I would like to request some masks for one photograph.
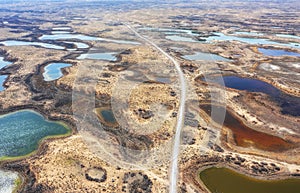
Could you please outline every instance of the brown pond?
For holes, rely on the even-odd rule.
[[[257,131],[245,125],[242,121],[237,118],[223,107],[219,106],[213,106],[214,110],[214,116],[211,116],[214,122],[219,123],[217,124],[222,124],[221,118],[222,116],[222,112],[226,111],[226,113],[223,125],[231,130],[233,135],[234,140],[237,146],[246,147],[255,147],[255,148],[267,151],[278,152],[287,150],[293,148],[295,145],[290,142],[286,141],[282,138],[265,133]],[[209,115],[211,115],[211,104],[203,104],[199,107]]]

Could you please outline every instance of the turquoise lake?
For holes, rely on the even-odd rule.
[[[40,114],[30,110],[23,110],[0,116],[0,130],[1,134],[0,139],[0,157],[6,156],[11,157],[20,156],[28,154],[32,152],[37,149],[39,141],[44,138],[48,136],[60,135],[68,133],[70,131],[64,126],[56,122],[52,122],[48,121]]]
[[[60,70],[63,68],[72,66],[71,64],[65,63],[51,63],[49,64],[44,68],[45,72],[43,74],[45,82],[46,81],[51,81],[56,80],[62,77],[63,75],[62,71]]]

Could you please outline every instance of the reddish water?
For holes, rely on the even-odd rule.
[[[234,140],[237,146],[246,147],[251,147],[251,146],[262,150],[275,152],[284,151],[293,148],[294,146],[292,143],[288,142],[281,138],[276,136],[270,135],[266,133],[260,132],[250,128],[250,127],[246,126],[243,122],[239,120],[223,107],[218,106],[214,106],[214,108],[217,112],[215,116],[211,118],[217,123],[221,124],[220,118],[221,114],[218,117],[218,112],[226,111],[226,114],[225,119],[223,125],[224,126],[228,128],[232,131]],[[202,110],[203,110],[209,115],[211,115],[211,107],[209,104],[205,104],[200,106]]]

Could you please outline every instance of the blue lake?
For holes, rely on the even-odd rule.
[[[238,31],[233,33],[237,35],[241,35],[256,36],[261,36],[265,34],[258,32],[253,32],[249,31],[251,32],[242,31]]]
[[[300,39],[300,37],[295,35],[283,34],[276,34],[276,36],[285,38],[289,38]]]
[[[283,50],[272,49],[258,48],[258,51],[267,56],[295,56],[300,57],[300,53],[287,51]]]
[[[56,27],[52,28],[52,30],[59,31],[71,30],[71,27]]]
[[[278,104],[281,108],[281,113],[286,114],[293,116],[300,116],[300,98],[287,94],[270,84],[256,79],[237,77],[239,76],[226,76],[222,77],[218,76],[205,81],[212,82],[214,82],[220,84],[224,81],[224,85],[227,87],[239,90],[245,90],[251,92],[259,92],[267,94],[270,98],[272,100]]]
[[[299,43],[293,42],[295,43],[281,43],[273,41],[268,39],[262,38],[252,38],[238,37],[240,36],[239,35],[258,36],[263,36],[264,34],[260,32],[256,32],[252,31],[249,32],[245,31],[239,31],[235,32],[231,35],[226,35],[222,33],[214,33],[214,35],[207,37],[200,38],[206,40],[206,42],[211,43],[215,41],[238,41],[250,44],[276,45],[284,46],[294,48],[300,48],[300,47]],[[165,34],[165,38],[170,40],[172,41],[185,42],[189,42],[196,43],[194,42],[203,43],[205,42],[201,41],[197,41],[199,40],[192,38],[199,35],[200,33],[194,30],[184,29],[161,28],[147,27],[142,27],[144,28],[139,28],[139,30],[144,30],[148,31],[161,32]],[[300,37],[292,35],[278,34],[275,35],[277,36],[287,38],[294,38],[299,39]],[[237,35],[239,36],[235,36],[233,35]]]
[[[166,36],[165,37],[165,38],[170,40],[173,41],[177,41],[181,42],[179,41],[186,42],[200,42],[196,40],[191,37],[187,37],[178,35],[168,35]]]
[[[63,75],[62,71],[60,70],[63,68],[72,66],[71,64],[65,63],[51,63],[46,66],[45,66],[44,70],[45,70],[43,74],[45,82],[46,81],[51,81],[56,80],[62,77]]]
[[[70,34],[70,32],[68,31],[51,31],[51,34]]]
[[[3,84],[8,76],[6,75],[0,75],[0,91],[2,91],[6,88],[3,87]],[[4,67],[10,64],[12,63],[8,61],[4,61],[4,57],[0,57],[0,70]]]
[[[8,61],[6,61],[4,59],[4,57],[0,57],[0,70],[4,67],[10,64],[12,63]]]
[[[39,46],[44,48],[55,49],[62,50],[66,49],[64,47],[52,44],[45,43],[39,42],[30,42],[24,41],[12,40],[8,40],[6,41],[1,41],[0,44],[2,44],[6,46]]]
[[[277,45],[294,48],[300,48],[300,45],[297,43],[281,43],[266,39],[260,38],[248,38],[238,37],[231,35],[226,35],[222,33],[214,33],[214,35],[204,38],[208,43],[211,43],[215,41],[237,41],[246,43],[250,44],[254,44],[273,45]]]
[[[132,44],[136,45],[140,44],[139,42],[123,40],[119,40],[113,39],[103,38],[91,36],[79,34],[53,34],[51,35],[43,35],[38,39],[43,40],[59,40],[72,39],[76,39],[84,41],[102,41],[115,43],[122,44]]]
[[[4,156],[12,157],[25,155],[30,153],[37,149],[40,140],[48,136],[67,134],[70,131],[64,126],[56,122],[52,122],[48,121],[41,115],[33,111],[29,110],[23,110],[0,116],[0,134],[1,132],[0,141],[0,158]]]
[[[221,56],[214,54],[199,52],[195,52],[195,54],[191,55],[185,55],[181,57],[188,60],[194,60],[198,61],[196,60],[209,61],[230,61],[230,60]]]
[[[185,42],[200,42],[196,40],[192,37],[200,34],[193,30],[183,29],[162,28],[144,27],[143,28],[139,28],[139,30],[142,30],[151,31],[164,33],[166,35],[165,38],[172,41]]]
[[[101,60],[112,61],[116,61],[117,59],[116,54],[118,53],[114,52],[110,52],[112,53],[92,53],[82,54],[78,57],[76,58],[79,59],[90,59]]]
[[[163,28],[147,27],[142,27],[144,28],[139,28],[139,30],[153,31],[158,32],[164,32],[162,33],[170,35],[183,34],[195,36],[200,34],[197,31],[188,29],[179,29],[173,28],[175,29],[171,28]]]
[[[5,89],[3,85],[3,84],[8,76],[6,75],[0,75],[0,91],[3,91]]]
[[[67,43],[73,44],[79,49],[85,49],[89,48],[89,45],[85,43],[79,42],[71,42],[67,41],[69,42],[64,42]]]

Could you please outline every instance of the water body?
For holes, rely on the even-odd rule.
[[[12,193],[15,188],[15,181],[19,178],[17,173],[9,171],[0,170],[0,193]]]
[[[258,38],[248,38],[238,37],[231,35],[226,35],[222,33],[214,33],[214,35],[207,37],[203,37],[207,42],[211,43],[215,41],[238,41],[250,44],[255,44],[272,45],[276,45],[288,47],[295,48],[299,48],[300,46],[298,43],[281,43],[273,41],[268,39]]]
[[[97,108],[96,111],[97,116],[98,116],[102,123],[109,126],[113,126],[117,125],[117,122],[111,109],[101,108]]]
[[[55,27],[53,28],[52,29],[52,30],[57,31],[62,31],[71,30],[71,27]]]
[[[229,128],[232,132],[233,138],[236,145],[247,148],[248,147],[254,147],[261,150],[275,152],[279,152],[283,151],[288,150],[294,147],[294,144],[286,141],[279,137],[275,136],[255,130],[247,126],[223,107],[221,106],[212,106],[209,104],[203,104],[199,107],[208,114],[212,119],[215,122],[222,126]],[[223,123],[223,116],[225,112],[225,118]],[[213,108],[213,116],[211,112]]]
[[[117,54],[119,53],[113,52],[110,53],[92,53],[82,54],[78,57],[76,58],[79,59],[89,59],[100,60],[113,61],[117,61],[116,53]]]
[[[89,48],[89,45],[85,43],[79,42],[64,42],[66,43],[73,44],[79,49],[85,49]]]
[[[289,38],[300,39],[300,37],[295,35],[281,34],[276,34],[276,36],[285,38]]]
[[[176,29],[170,28],[162,28],[146,27],[142,27],[144,28],[139,28],[139,30],[145,30],[149,31],[164,32],[162,33],[172,35],[181,34],[185,34],[195,36],[199,35],[199,33],[198,32],[194,30],[184,29],[178,29],[174,28]]]
[[[29,110],[24,110],[7,114],[0,116],[0,134],[1,132],[0,141],[0,157],[9,157],[22,156],[28,154],[32,152],[38,148],[38,144],[40,140],[48,136],[67,134],[70,131],[64,126],[56,122],[52,122],[48,121],[41,115],[33,111]]]
[[[70,34],[70,32],[68,31],[52,31],[51,34]]]
[[[169,36],[165,36],[165,38],[171,40],[171,41],[175,41],[180,42],[180,41],[185,42],[200,42],[196,40],[191,37],[187,37],[178,35],[167,35]]]
[[[5,89],[3,85],[3,84],[8,76],[6,75],[0,75],[0,91],[3,91]]]
[[[214,54],[199,52],[194,53],[196,54],[190,55],[185,55],[181,57],[188,60],[195,60],[212,61],[230,61],[230,60],[218,55]]]
[[[0,57],[0,70],[4,67],[10,64],[12,63],[8,61],[6,61],[4,59],[4,57]]]
[[[300,193],[300,179],[295,179],[273,180],[268,181],[266,180],[260,180],[241,174],[229,169],[225,168],[219,168],[214,167],[203,170],[205,171],[200,172],[200,178],[205,185],[210,191],[212,193]]]
[[[45,72],[43,74],[45,82],[46,81],[51,81],[56,80],[62,77],[63,75],[62,71],[60,70],[63,68],[72,66],[71,64],[65,63],[51,63],[49,64],[44,68]]]
[[[110,123],[115,123],[116,121],[116,120],[111,110],[102,110],[101,113],[102,116],[105,120],[106,121]]]
[[[248,32],[242,31],[238,31],[233,33],[237,35],[241,35],[256,36],[261,36],[265,34],[258,32]]]
[[[281,108],[282,115],[283,114],[287,114],[293,116],[300,116],[300,98],[295,96],[289,95],[283,92],[277,88],[265,82],[259,80],[248,78],[244,78],[236,76],[226,76],[222,77],[216,77],[206,81],[213,82],[215,82],[221,84],[222,80],[224,80],[224,82],[225,86],[231,88],[239,90],[245,90],[251,92],[260,92],[269,95],[270,99],[276,102]]]
[[[8,76],[6,75],[0,75],[0,91],[2,91],[6,88],[3,87],[3,84]],[[12,63],[8,61],[6,61],[4,59],[4,57],[0,57],[0,70],[4,67],[10,64]]]
[[[269,49],[262,48],[258,48],[258,51],[267,56],[295,56],[300,57],[300,53],[287,51],[285,50]]]
[[[45,48],[61,50],[64,50],[65,48],[61,46],[59,46],[52,44],[37,42],[17,41],[19,40],[9,40],[5,41],[1,41],[0,44],[2,44],[6,46],[39,46]]]
[[[43,40],[55,40],[72,39],[78,39],[83,41],[87,40],[85,41],[97,41],[98,38],[96,37],[84,35],[78,34],[53,34],[51,35],[43,35],[38,39]]]
[[[136,45],[140,44],[139,42],[123,40],[119,40],[113,39],[103,38],[91,36],[79,34],[53,34],[51,35],[43,35],[38,39],[43,40],[59,40],[72,39],[76,39],[84,41],[102,41],[115,43],[122,44],[132,44]]]
[[[161,28],[143,27],[144,28],[139,28],[139,30],[145,30],[150,31],[161,32],[165,34],[166,35],[165,38],[171,40],[171,41],[194,42],[199,42],[191,37],[187,37],[190,36],[196,36],[200,34],[193,30],[183,29]]]

